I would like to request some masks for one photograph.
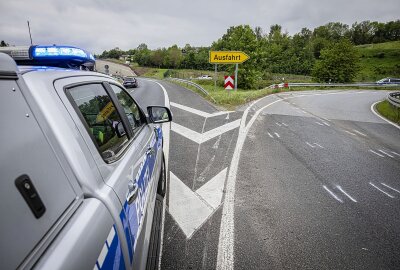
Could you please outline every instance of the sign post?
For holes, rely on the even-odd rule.
[[[238,64],[239,64],[244,62],[250,58],[248,55],[243,52],[239,51],[210,51],[209,54],[209,63],[214,64],[215,64],[215,89],[216,87],[217,63],[218,64],[236,64],[235,71],[235,77],[234,75],[235,80],[234,87],[236,91],[237,89]]]

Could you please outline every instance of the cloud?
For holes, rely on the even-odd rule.
[[[397,0],[387,0],[383,3],[377,0],[351,0],[283,0],[279,1],[263,0],[206,0],[200,1],[166,0],[150,0],[146,1],[128,0],[72,0],[68,1],[52,0],[42,0],[30,1],[16,0],[10,1],[0,0],[0,39],[15,45],[24,45],[29,44],[29,38],[26,21],[30,21],[34,43],[41,44],[66,44],[80,46],[96,53],[116,47],[123,49],[135,48],[141,43],[145,43],[151,48],[166,47],[176,44],[183,47],[186,43],[196,46],[207,46],[222,36],[231,25],[249,24],[253,27],[261,26],[267,33],[271,24],[279,24],[292,35],[304,27],[313,28],[332,21],[339,21],[350,25],[356,21],[371,20],[386,21],[399,19],[400,7]]]

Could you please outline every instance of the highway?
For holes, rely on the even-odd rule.
[[[310,91],[283,93],[269,96],[233,112],[222,112],[193,92],[169,82],[159,81],[168,94],[174,118],[171,128],[169,147],[169,187],[166,203],[161,269],[399,269],[400,263],[400,129],[385,122],[371,111],[372,104],[386,97],[387,91]],[[163,91],[157,84],[146,79],[139,79],[140,86],[132,91],[133,96],[148,105],[155,105],[164,101]]]
[[[96,69],[98,72],[105,73],[105,66],[108,65],[109,67],[109,74],[111,75],[130,76],[136,76],[136,75],[129,67],[124,65],[118,64],[108,61],[96,59]]]

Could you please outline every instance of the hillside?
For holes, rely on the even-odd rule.
[[[375,44],[360,45],[356,47],[358,50],[361,58],[361,69],[358,76],[357,75],[356,81],[376,81],[383,78],[388,77],[400,77],[400,41],[393,41],[395,42],[390,42]]]

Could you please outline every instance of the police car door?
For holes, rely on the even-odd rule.
[[[119,193],[121,197],[121,201],[124,200],[124,209],[127,214],[129,221],[134,253],[134,268],[139,269],[143,269],[146,264],[147,254],[155,203],[155,199],[157,187],[158,173],[161,167],[157,157],[161,157],[158,154],[161,148],[161,139],[157,130],[153,129],[152,125],[147,124],[145,116],[143,112],[129,94],[124,89],[113,83],[108,84],[116,96],[125,114],[133,133],[133,140],[135,151],[129,156],[129,160],[125,166],[121,169],[128,178],[126,183],[128,188],[126,192]]]

